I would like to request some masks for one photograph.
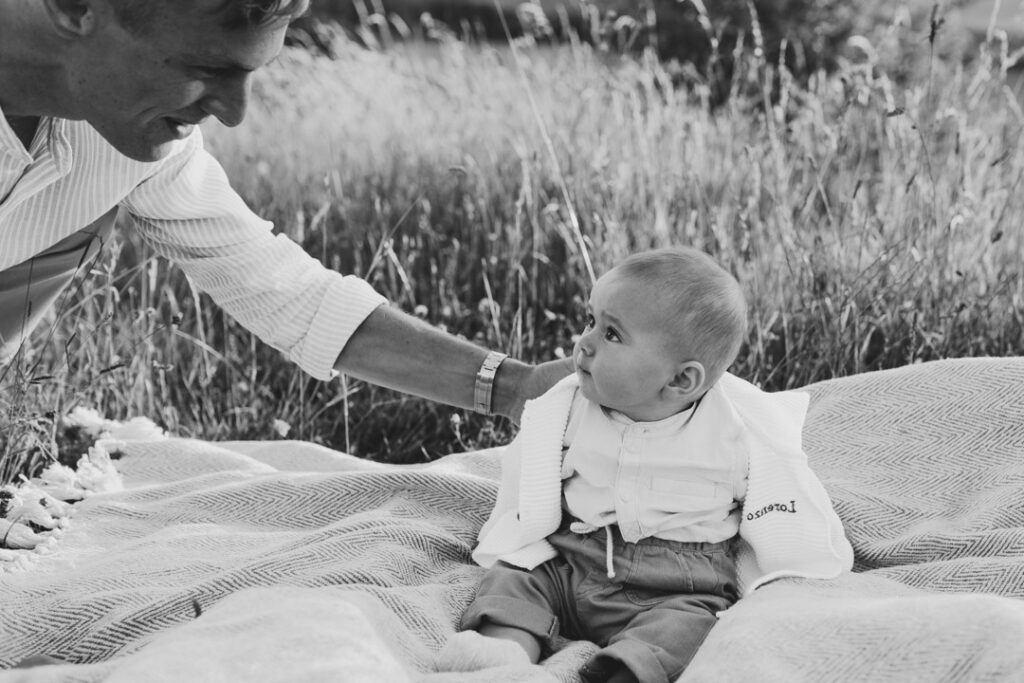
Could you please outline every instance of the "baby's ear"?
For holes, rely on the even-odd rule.
[[[702,393],[707,375],[705,369],[699,361],[685,361],[678,366],[677,371],[668,384],[666,388],[674,392],[681,398]]]

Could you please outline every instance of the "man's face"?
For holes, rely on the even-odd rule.
[[[668,416],[662,389],[671,381],[678,369],[678,359],[668,352],[666,336],[667,322],[660,313],[658,294],[632,280],[613,269],[598,280],[591,293],[588,322],[573,351],[582,396],[603,406],[616,410],[636,421],[658,420]]]
[[[193,0],[189,2],[168,2],[146,30],[137,35],[122,27],[104,0],[97,1],[96,30],[76,42],[69,65],[69,85],[72,95],[72,118],[86,120],[121,153],[138,161],[154,161],[168,154],[172,142],[186,137],[198,123],[211,116],[231,127],[241,122],[245,115],[253,71],[265,65],[279,53],[288,21],[282,17],[259,29],[222,29],[216,12],[223,0]]]

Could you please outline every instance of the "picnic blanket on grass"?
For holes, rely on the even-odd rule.
[[[595,645],[570,641],[540,667],[509,667],[475,673],[437,674],[432,662],[476,590],[482,571],[469,557],[477,532],[495,502],[502,450],[455,454],[425,465],[381,465],[299,441],[211,443],[172,438],[128,443],[116,464],[125,489],[91,496],[73,505],[64,531],[42,554],[0,575],[0,682],[294,681],[499,683],[535,680],[540,671],[570,683]],[[942,361],[814,384],[803,442],[812,466],[831,496],[856,553],[854,572],[829,581],[781,580],[768,584],[724,613],[679,682],[1024,681],[1024,358]],[[9,670],[24,657],[43,652],[69,663]]]

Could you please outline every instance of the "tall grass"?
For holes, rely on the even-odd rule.
[[[456,44],[407,46],[383,53],[349,50],[336,62],[290,51],[259,77],[249,118],[238,129],[208,128],[207,143],[247,202],[332,268],[361,274],[399,306],[451,331],[526,360],[546,360],[568,352],[582,322],[592,266],[598,274],[629,252],[670,243],[690,243],[711,253],[741,280],[750,301],[753,325],[733,372],[773,390],[824,379],[947,357],[1020,354],[1024,348],[1020,217],[1024,208],[1021,109],[997,42],[983,47],[970,65],[928,58],[927,26],[898,29],[919,32],[911,58],[928,67],[898,81],[868,55],[799,86],[785,71],[754,57],[740,59],[727,105],[712,109],[702,91],[677,89],[665,68],[651,59],[610,59],[583,46],[522,50],[519,63],[507,49]],[[280,438],[285,432],[377,460],[415,462],[508,439],[514,426],[354,382],[313,382],[222,314],[126,230],[53,323],[40,332],[3,381],[0,408],[8,422],[29,426],[33,448],[9,436],[5,458],[19,468],[47,459],[61,436],[54,420],[70,405],[86,404],[114,419],[147,414],[178,435],[214,439]]]

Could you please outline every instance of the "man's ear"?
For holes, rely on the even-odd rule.
[[[667,385],[667,388],[682,397],[702,391],[707,375],[704,367],[699,361],[686,361],[679,365],[676,373]]]
[[[97,8],[94,0],[44,0],[45,8],[54,28],[62,37],[71,38],[89,35],[94,31],[97,25]]]

